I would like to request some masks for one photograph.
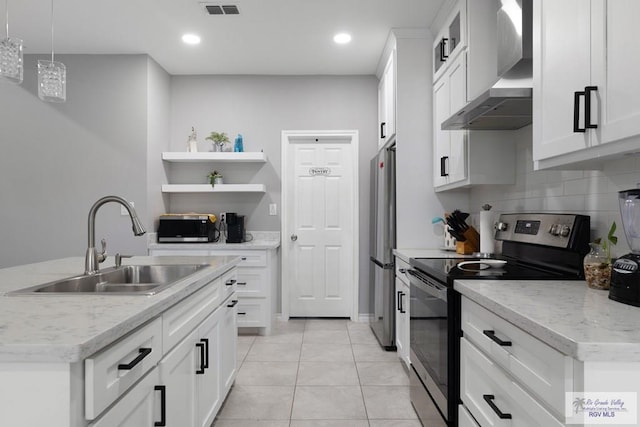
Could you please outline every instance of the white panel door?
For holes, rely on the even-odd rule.
[[[285,179],[287,186],[287,217],[288,225],[283,228],[291,233],[284,237],[289,262],[283,274],[288,275],[289,304],[289,315],[296,317],[352,317],[354,290],[354,271],[356,264],[354,257],[354,211],[355,183],[353,163],[354,149],[349,137],[314,138],[289,138],[287,157],[290,166]]]

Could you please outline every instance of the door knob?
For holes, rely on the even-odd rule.
[[[298,237],[296,234],[292,234],[290,238],[291,238],[291,241],[295,241],[293,242],[297,241]]]

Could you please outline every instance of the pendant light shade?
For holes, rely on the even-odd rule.
[[[16,84],[21,84],[23,80],[23,42],[21,39],[9,37],[9,23],[8,0],[5,0],[6,33],[6,37],[0,40],[0,81]]]
[[[49,102],[66,102],[66,68],[63,63],[54,61],[53,37],[54,33],[53,16],[53,0],[51,0],[51,60],[38,60],[38,95],[41,100]]]

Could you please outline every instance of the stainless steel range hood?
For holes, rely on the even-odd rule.
[[[501,0],[501,7],[497,15],[497,23],[498,73],[500,77],[494,85],[442,123],[440,127],[444,130],[470,129],[475,130],[506,130],[519,129],[531,123],[532,116],[532,0]]]

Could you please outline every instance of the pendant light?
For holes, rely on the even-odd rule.
[[[53,16],[54,4],[54,0],[51,0],[51,60],[38,60],[38,95],[41,100],[49,102],[66,102],[66,68],[63,63],[54,61],[54,20]]]
[[[9,23],[8,0],[5,0],[6,33],[6,37],[0,41],[0,81],[16,84],[21,84],[23,80],[23,40],[9,37]]]

